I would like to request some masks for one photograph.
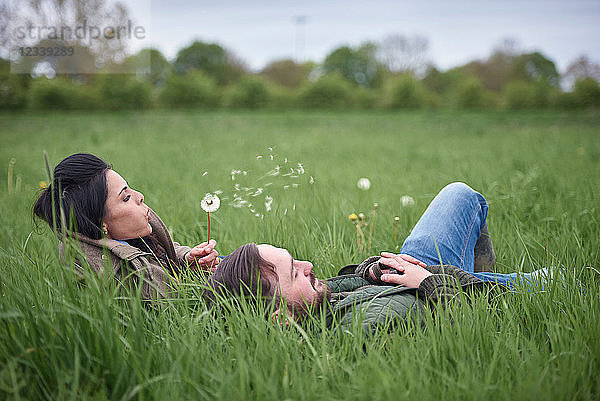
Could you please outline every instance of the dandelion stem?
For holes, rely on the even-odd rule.
[[[11,158],[8,165],[7,178],[7,187],[8,195],[12,195],[13,191],[13,175],[14,165],[16,164],[16,160],[15,158]]]
[[[210,242],[210,230],[211,232],[210,227],[210,212],[207,212],[208,226],[208,242]]]
[[[380,206],[376,203],[374,204],[373,205],[373,217],[371,220],[371,227],[369,227],[369,244],[368,248],[370,252],[371,249],[371,239],[373,238],[373,234],[375,222],[375,216],[377,216],[377,208]]]

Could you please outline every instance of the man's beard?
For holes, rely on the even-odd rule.
[[[309,305],[305,302],[299,303],[301,304],[289,305],[292,312],[296,318],[303,319],[311,314],[315,314],[324,309],[325,301],[329,301],[331,297],[331,290],[325,280],[317,279],[311,270],[310,277],[310,281],[317,294],[314,300]]]

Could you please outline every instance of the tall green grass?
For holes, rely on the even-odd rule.
[[[600,302],[599,281],[600,114],[437,113],[235,113],[156,112],[145,114],[4,114],[0,119],[0,221],[0,398],[13,399],[425,399],[597,399],[600,393]],[[498,272],[529,271],[548,265],[563,267],[565,279],[546,288],[502,294],[490,302],[479,296],[471,308],[458,308],[428,316],[426,329],[400,327],[368,336],[358,325],[349,332],[323,329],[323,319],[316,318],[305,327],[282,328],[266,320],[262,311],[224,304],[217,314],[207,311],[200,297],[201,282],[189,278],[182,283],[179,297],[158,312],[144,308],[133,293],[131,300],[120,297],[110,280],[89,274],[84,286],[75,279],[72,269],[59,263],[56,238],[42,225],[35,227],[30,209],[45,175],[42,153],[45,149],[54,165],[70,153],[87,150],[104,158],[139,191],[172,230],[175,240],[191,246],[206,239],[206,218],[198,202],[206,192],[231,188],[231,169],[246,169],[250,177],[263,167],[255,156],[266,152],[272,146],[276,155],[301,162],[315,184],[305,182],[296,189],[271,189],[274,209],[261,220],[246,210],[224,206],[212,216],[211,233],[223,255],[245,242],[265,242],[287,247],[296,258],[312,260],[318,277],[334,276],[339,268],[384,250],[394,250],[394,216],[398,216],[401,242],[437,191],[451,181],[464,181],[484,194],[490,203],[489,227],[496,251]],[[358,251],[355,229],[346,216],[353,212],[371,213],[373,201],[379,203],[371,251]],[[9,159],[16,158],[12,179],[20,178],[20,185],[7,194]],[[364,193],[355,187],[359,177],[371,178],[372,188]],[[402,194],[416,199],[413,207],[401,207]]]

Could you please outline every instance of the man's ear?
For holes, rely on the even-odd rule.
[[[293,314],[286,308],[285,309],[279,308],[273,312],[270,317],[273,322],[281,325],[287,327],[289,327],[290,323],[290,320],[293,320],[294,318]]]

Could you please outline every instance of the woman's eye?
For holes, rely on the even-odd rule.
[[[125,202],[127,202],[129,200],[131,196],[129,195],[128,195],[122,200]]]

